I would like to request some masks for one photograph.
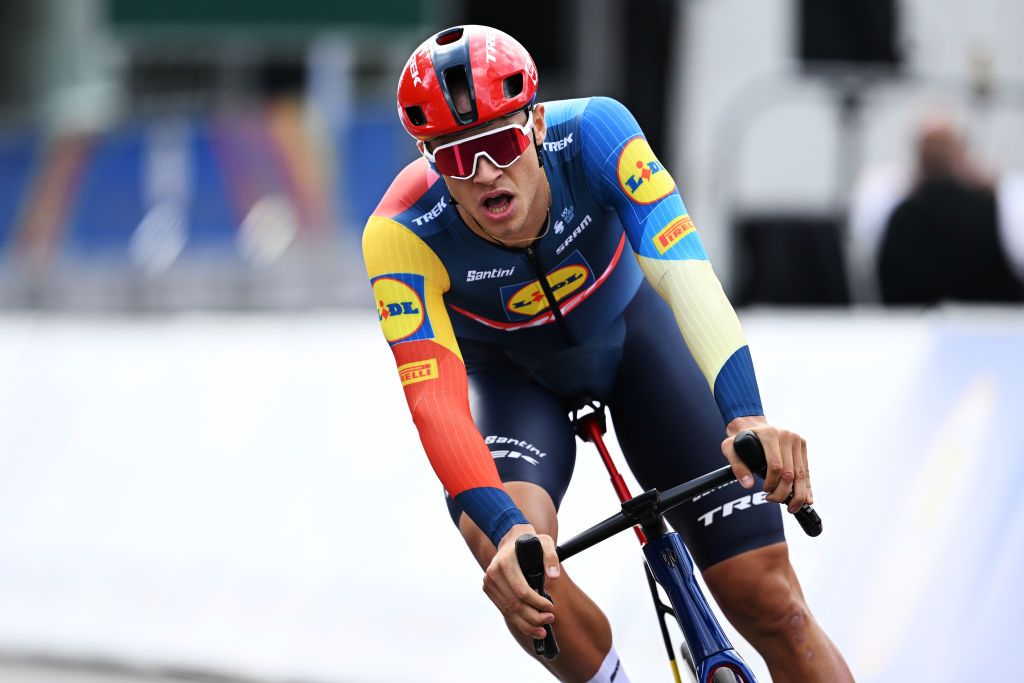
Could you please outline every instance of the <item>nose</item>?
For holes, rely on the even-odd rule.
[[[502,175],[503,170],[495,165],[487,155],[483,154],[477,158],[476,172],[473,177],[473,182],[481,184],[490,185]]]

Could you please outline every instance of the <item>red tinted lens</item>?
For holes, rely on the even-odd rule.
[[[504,166],[511,164],[526,150],[530,143],[530,137],[517,128],[508,128],[435,151],[435,165],[439,173],[450,176],[467,177],[473,173],[474,160],[479,153],[484,152],[497,164]]]

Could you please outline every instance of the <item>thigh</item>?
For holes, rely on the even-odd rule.
[[[627,330],[623,355],[610,404],[616,433],[629,466],[643,487],[663,490],[728,464],[720,450],[725,434],[723,422],[708,384],[685,345],[669,307],[646,282],[626,312]],[[678,507],[666,516],[673,527],[682,535],[695,560],[702,569],[740,553],[784,540],[780,512],[776,504],[765,503],[759,479],[750,492],[733,482]]]
[[[515,367],[503,367],[500,362],[485,363],[473,362],[467,364],[471,369],[469,376],[469,398],[473,419],[492,455],[502,482],[520,481],[535,484],[546,491],[556,510],[560,504],[571,478],[575,462],[575,437],[563,401],[531,380]],[[450,514],[457,525],[462,511],[454,499],[446,495]]]

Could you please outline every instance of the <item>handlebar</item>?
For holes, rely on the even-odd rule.
[[[543,549],[539,538],[531,534],[524,534],[517,539],[515,548],[517,559],[524,576],[531,588],[547,599],[552,600],[544,589],[545,575],[543,565]],[[546,635],[544,639],[533,639],[535,653],[549,661],[556,659],[559,654],[559,649],[550,624],[545,624],[544,628]]]
[[[559,560],[563,561],[650,517],[661,515],[684,502],[732,481],[735,477],[730,466],[725,466],[717,470],[662,492],[651,489],[622,504],[622,511],[600,522],[557,547]],[[736,437],[734,442],[740,457],[749,468],[763,477],[767,469],[766,458],[761,444],[755,433],[749,430],[743,430]],[[808,505],[804,505],[795,515],[801,526],[809,536],[818,536],[822,530],[822,522],[816,511]]]
[[[559,561],[563,561],[618,533],[652,518],[656,518],[682,503],[736,479],[729,465],[662,492],[651,489],[622,503],[621,511],[577,535],[556,548]],[[544,577],[542,547],[537,536],[526,534],[516,540],[516,554],[521,569],[531,587],[547,599],[552,599],[544,590]],[[764,477],[767,471],[766,459],[762,445],[754,432],[744,429],[735,437],[734,442],[738,455],[751,470]],[[805,504],[795,515],[804,531],[811,536],[818,536],[822,530],[821,519],[811,506]],[[546,638],[533,640],[536,655],[552,660],[558,656],[559,650],[550,625],[545,625]]]

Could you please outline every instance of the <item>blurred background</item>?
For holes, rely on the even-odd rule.
[[[492,24],[517,37],[538,61],[541,100],[608,94],[628,104],[673,175],[749,335],[769,416],[808,435],[826,534],[811,542],[790,527],[792,551],[814,610],[862,680],[964,680],[977,660],[1010,648],[1024,565],[1024,506],[1016,484],[1024,467],[1024,448],[1003,433],[1024,411],[1024,53],[1022,0],[521,0],[513,5],[458,1],[6,0],[0,11],[0,681],[540,681],[537,666],[517,654],[477,588],[479,573],[451,526],[393,375],[393,359],[379,336],[359,251],[361,228],[395,175],[416,153],[393,109],[397,76],[412,50],[431,33],[458,23]],[[575,561],[577,578],[611,614],[626,669],[636,681],[669,680],[632,539],[622,537]],[[617,507],[598,465],[583,457],[563,509],[562,529],[580,530]]]

